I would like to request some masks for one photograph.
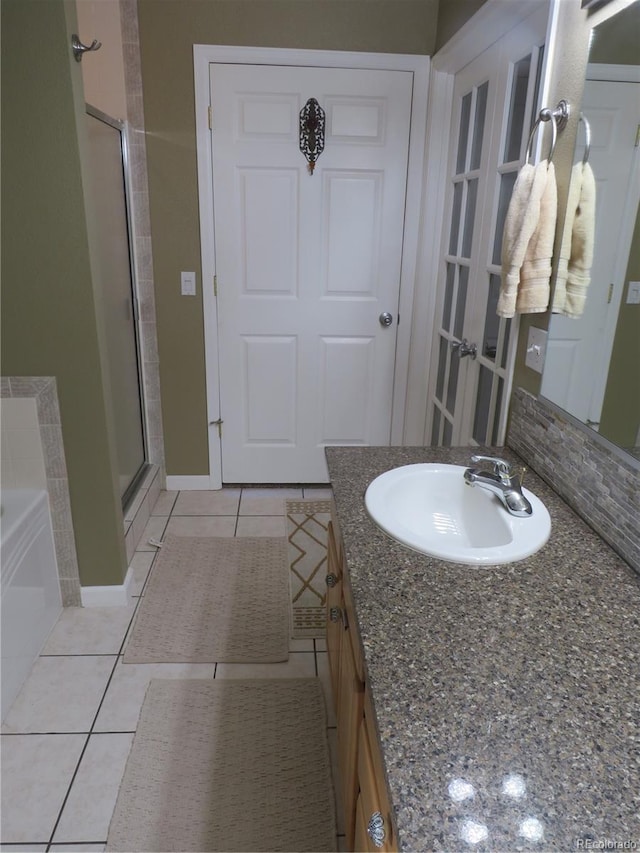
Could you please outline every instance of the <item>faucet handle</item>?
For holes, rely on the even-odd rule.
[[[506,460],[496,457],[492,457],[480,455],[472,455],[471,460],[474,463],[487,463],[491,465],[496,476],[499,476],[501,480],[506,481],[511,480],[512,473],[511,464]]]

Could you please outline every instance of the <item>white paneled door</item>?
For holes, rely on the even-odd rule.
[[[426,443],[448,446],[498,445],[503,444],[516,339],[512,320],[497,317],[496,310],[500,284],[502,237],[505,217],[517,173],[523,161],[530,130],[538,111],[538,93],[547,15],[546,8],[534,8],[529,17],[500,38],[454,75],[451,119],[449,162],[442,167],[448,171],[433,336]]]
[[[330,68],[210,64],[215,245],[217,293],[220,409],[222,424],[222,477],[224,482],[326,482],[325,445],[389,444],[390,436],[413,76],[409,72]],[[299,141],[299,113],[309,98],[315,98],[326,113],[325,148],[310,175]],[[391,314],[391,325],[383,325],[382,314]]]

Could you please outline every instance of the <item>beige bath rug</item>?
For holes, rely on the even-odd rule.
[[[231,538],[167,536],[157,557],[138,609],[124,655],[124,663],[142,663],[275,662],[288,660],[289,621],[286,540],[282,538]]]
[[[331,502],[314,500],[287,500],[286,507],[289,571],[289,577],[292,607],[292,637],[298,638],[313,637],[321,638],[325,636],[325,619],[327,560],[327,547],[328,525],[331,518]]]
[[[152,680],[146,695],[111,822],[106,849],[112,851],[336,851],[336,825],[323,693],[319,679],[243,680]]]

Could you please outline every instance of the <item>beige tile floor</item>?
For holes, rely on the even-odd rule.
[[[336,758],[335,720],[329,699],[329,678],[326,645],[323,640],[290,640],[290,661],[278,664],[122,664],[122,657],[125,640],[157,552],[148,539],[160,539],[168,532],[185,535],[250,536],[285,535],[284,500],[290,498],[328,499],[331,491],[314,489],[235,489],[212,492],[162,492],[130,564],[133,574],[133,597],[130,607],[65,608],[1,728],[2,799],[0,809],[0,851],[44,851],[104,851],[108,827],[147,685],[152,678],[320,677],[327,696],[329,738],[334,766]],[[337,849],[344,849],[343,822],[339,815]]]

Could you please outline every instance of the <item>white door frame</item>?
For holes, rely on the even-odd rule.
[[[309,66],[332,68],[408,71],[413,73],[413,87],[401,276],[392,413],[391,444],[401,444],[404,430],[404,417],[411,338],[411,321],[420,230],[420,215],[422,199],[429,69],[430,57],[418,55],[386,54],[208,45],[194,45],[194,67],[197,155],[204,322],[209,460],[209,489],[220,489],[222,484],[221,444],[214,421],[220,418],[218,358],[217,308],[213,285],[216,268],[214,242],[211,238],[214,233],[212,156],[208,115],[210,106],[209,63]]]
[[[556,29],[560,0],[530,0],[526,3],[509,0],[488,0],[432,58],[429,91],[429,105],[426,143],[429,156],[425,163],[425,185],[421,226],[422,239],[417,271],[413,319],[414,331],[412,338],[404,437],[404,444],[430,444],[430,436],[425,435],[428,419],[428,392],[430,372],[432,368],[431,347],[432,322],[436,306],[440,248],[442,236],[444,202],[448,177],[441,164],[446,163],[450,146],[455,143],[450,138],[454,78],[456,74],[512,29],[541,9],[547,9],[546,45],[540,91],[542,102],[547,101],[550,84],[549,69],[553,67]],[[515,325],[512,330],[508,373],[505,384],[505,395],[510,396],[514,357],[518,329]]]

